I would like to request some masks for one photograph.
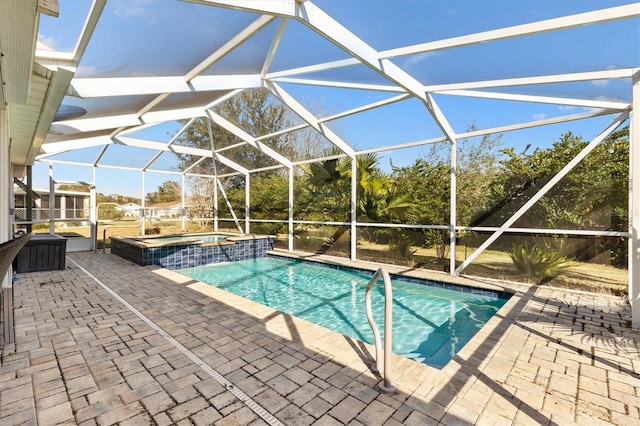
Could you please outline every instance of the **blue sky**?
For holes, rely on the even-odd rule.
[[[99,24],[77,71],[79,76],[169,75],[185,73],[220,45],[224,31],[239,30],[253,20],[254,16],[171,0],[112,0],[107,3]],[[640,66],[640,40],[638,18],[620,22],[601,24],[598,29],[582,28],[398,58],[394,62],[425,85]],[[374,48],[381,50],[499,28],[601,8],[632,3],[628,1],[487,1],[483,2],[406,0],[402,2],[353,0],[348,2],[318,0],[317,4]],[[359,150],[437,137],[442,134],[419,101],[409,100],[343,119],[331,125],[343,139]],[[455,131],[462,132],[472,125],[486,128],[583,112],[588,109],[564,106],[475,99],[436,95],[436,100]],[[298,23],[290,23],[280,49],[273,66],[274,70],[348,57],[343,53]],[[310,110],[330,114],[392,96],[384,93],[290,85],[282,85]],[[60,50],[72,50],[90,4],[88,0],[60,0],[60,18],[42,17],[39,35],[40,41]],[[614,117],[599,118],[506,133],[502,139],[504,147],[547,147],[564,132],[571,131],[587,140],[597,135]],[[546,86],[536,88],[520,87],[509,89],[516,93],[630,101],[630,81],[600,81]],[[141,196],[140,173],[97,169],[98,192]],[[270,36],[251,39],[242,49],[228,56],[207,73],[235,71],[258,66],[245,59],[271,43]],[[387,83],[378,75],[365,67],[351,67],[325,75],[379,84]],[[92,180],[91,169],[54,165],[54,175],[57,180]],[[392,156],[395,165],[408,165],[426,149],[416,148],[381,154],[381,163],[386,166]],[[109,161],[136,164],[143,163],[153,152],[130,152],[126,154],[111,149]],[[165,142],[178,125],[174,123],[149,129],[137,136]],[[34,187],[47,187],[48,165],[35,163],[34,168]],[[171,175],[146,173],[145,192],[153,191]],[[94,151],[65,156],[69,159],[86,160]],[[82,105],[79,100],[68,98],[63,103]],[[265,34],[276,33],[274,24]]]

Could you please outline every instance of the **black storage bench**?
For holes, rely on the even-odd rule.
[[[21,249],[16,258],[15,268],[18,273],[27,272],[58,270],[65,270],[66,244],[66,238],[56,235],[48,234],[36,235]]]

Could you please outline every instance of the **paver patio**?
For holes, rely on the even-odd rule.
[[[513,287],[517,293],[442,371],[395,356],[394,373],[398,391],[392,395],[381,393],[374,387],[379,380],[369,369],[370,346],[160,268],[138,266],[106,253],[70,253],[65,271],[21,274],[14,287],[16,344],[4,347],[0,372],[0,425],[23,424],[120,424],[239,425],[252,424],[321,425],[536,424],[627,425],[640,424],[640,333],[630,329],[630,307],[620,298],[539,287]]]

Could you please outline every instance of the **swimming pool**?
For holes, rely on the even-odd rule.
[[[184,269],[176,271],[186,276],[222,289],[365,342],[373,343],[373,334],[366,318],[364,299],[365,289],[373,273],[353,269],[347,270],[326,267],[319,263],[271,257]],[[404,277],[392,275],[393,295],[393,352],[437,368],[442,368],[498,310],[507,300],[508,296],[498,292],[467,288],[463,292],[445,288],[443,283],[421,284],[406,281]],[[382,284],[374,288],[372,299],[373,312],[384,334],[382,325],[384,298]]]

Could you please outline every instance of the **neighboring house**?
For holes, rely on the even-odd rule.
[[[181,202],[173,201],[166,202],[150,205],[145,207],[145,212],[147,217],[153,219],[167,219],[181,217],[183,211],[183,205]],[[190,206],[185,202],[184,207],[187,208]]]
[[[141,205],[134,203],[126,203],[128,204],[121,205],[116,207],[116,210],[123,212],[124,216],[127,217],[140,217],[143,208]]]
[[[144,217],[148,219],[153,219],[157,220],[181,217],[182,213],[182,208],[183,206],[181,202],[174,201],[166,202],[148,205],[143,208],[142,206],[135,203],[128,203],[115,208],[123,212],[125,217],[140,217],[142,212],[144,211]],[[188,203],[184,206],[188,208]]]
[[[54,203],[55,213],[55,219],[66,220],[87,220],[89,216],[90,200],[90,194],[84,192],[60,190],[56,190]],[[38,189],[34,189],[32,197],[34,204],[32,208],[32,222],[41,222],[48,221],[50,217],[50,197],[49,190]],[[15,222],[23,222],[27,220],[27,196],[25,191],[20,185],[14,185],[15,217]]]

